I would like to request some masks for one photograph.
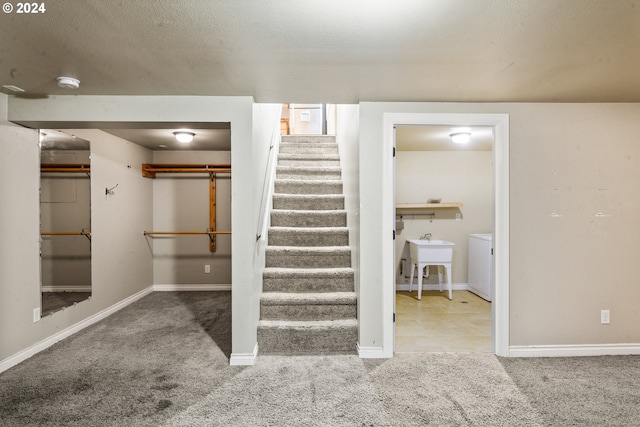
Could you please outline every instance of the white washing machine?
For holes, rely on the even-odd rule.
[[[493,268],[493,255],[492,234],[470,234],[468,245],[468,286],[470,291],[488,301],[492,301]]]

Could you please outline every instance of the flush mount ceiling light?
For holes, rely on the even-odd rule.
[[[195,133],[186,131],[177,131],[173,133],[177,141],[183,143],[190,143],[193,139],[195,135]]]
[[[456,133],[451,133],[450,136],[452,140],[454,143],[461,144],[468,143],[470,139],[471,133],[469,132],[454,132]]]
[[[69,77],[62,76],[57,78],[58,85],[60,88],[67,89],[78,89],[80,84],[80,82],[77,78]]]

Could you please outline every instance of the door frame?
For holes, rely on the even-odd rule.
[[[509,357],[509,179],[509,114],[504,114],[384,113],[383,120],[384,170],[393,175],[391,180],[384,180],[383,189],[383,223],[395,228],[395,174],[393,152],[395,141],[395,126],[401,125],[489,126],[493,128],[494,145],[493,150],[493,246],[494,250],[493,265],[494,272],[492,314],[492,352],[499,356]],[[383,247],[383,259],[386,266],[383,294],[383,352],[386,357],[393,357],[395,334],[394,316],[395,310],[395,271],[394,246]]]

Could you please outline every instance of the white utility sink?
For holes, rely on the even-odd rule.
[[[452,298],[451,268],[453,253],[453,248],[455,244],[449,241],[433,239],[428,240],[418,239],[410,239],[408,242],[410,246],[411,271],[410,278],[410,287],[409,291],[411,292],[413,284],[414,267],[418,266],[418,299],[421,300],[422,286],[422,271],[425,266],[432,265],[437,265],[439,278],[440,290],[442,292],[442,266],[446,270],[449,299],[453,299]]]

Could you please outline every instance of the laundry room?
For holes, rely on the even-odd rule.
[[[408,125],[396,127],[395,189],[396,205],[396,351],[491,351],[491,291],[493,212],[493,136],[491,127],[454,127],[442,125]]]

